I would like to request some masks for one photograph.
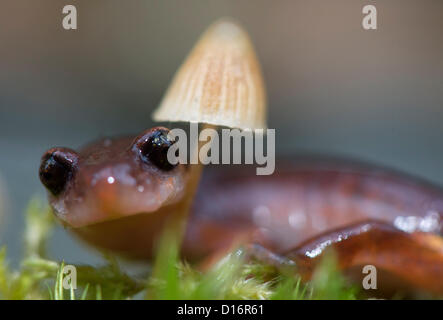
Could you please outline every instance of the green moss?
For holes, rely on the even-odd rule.
[[[76,265],[77,273],[77,290],[63,289],[63,269],[66,263],[62,261],[53,261],[47,257],[46,245],[50,237],[54,222],[49,208],[36,198],[30,202],[26,215],[26,226],[24,238],[24,256],[18,270],[11,270],[6,259],[7,251],[4,246],[0,251],[0,299],[129,299],[136,298],[157,299],[326,299],[354,299],[357,293],[355,288],[349,287],[337,269],[334,254],[327,254],[310,283],[303,283],[298,276],[281,274],[274,267],[258,262],[245,262],[242,250],[235,251],[225,257],[204,273],[179,259],[179,240],[166,231],[159,246],[152,273],[145,280],[127,275],[120,268],[116,260],[110,256],[106,256],[107,264],[103,266]]]

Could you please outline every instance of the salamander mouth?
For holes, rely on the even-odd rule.
[[[155,214],[164,207],[177,203],[183,198],[183,188],[176,187],[183,184],[176,181],[177,177],[171,177],[169,181],[165,181],[152,187],[144,186],[140,185],[136,186],[97,187],[81,195],[72,193],[68,193],[61,197],[50,196],[50,202],[57,217],[66,225],[70,227],[77,228],[87,226],[131,216],[143,214]]]

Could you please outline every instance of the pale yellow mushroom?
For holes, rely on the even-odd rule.
[[[157,110],[153,114],[154,121],[181,122],[194,122],[245,129],[266,129],[266,97],[261,68],[249,37],[245,30],[239,25],[231,20],[223,19],[212,24],[202,36],[175,75],[170,86]]]
[[[210,26],[204,33],[176,73],[158,108],[153,112],[153,121],[203,123],[204,127],[213,126],[222,126],[247,130],[266,129],[266,93],[261,68],[252,44],[246,31],[237,23],[229,19],[221,19]],[[188,208],[196,190],[202,169],[202,165],[192,165],[191,169],[190,178],[187,185],[189,197]],[[181,227],[175,230],[180,233],[183,229],[185,215],[180,217],[177,222]],[[195,155],[200,147],[189,151]]]

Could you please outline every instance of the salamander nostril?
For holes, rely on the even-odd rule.
[[[73,173],[73,169],[72,164],[61,156],[53,153],[47,155],[43,157],[40,167],[39,172],[39,176],[41,181],[46,188],[54,195],[58,195],[64,190],[67,183],[71,178]]]

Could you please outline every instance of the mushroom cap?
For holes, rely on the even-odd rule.
[[[212,24],[202,36],[175,75],[170,86],[158,107],[153,114],[153,120],[158,121],[176,122],[174,121],[195,122],[245,129],[266,129],[266,96],[261,69],[252,44],[248,35],[242,27],[231,20],[223,19]]]

